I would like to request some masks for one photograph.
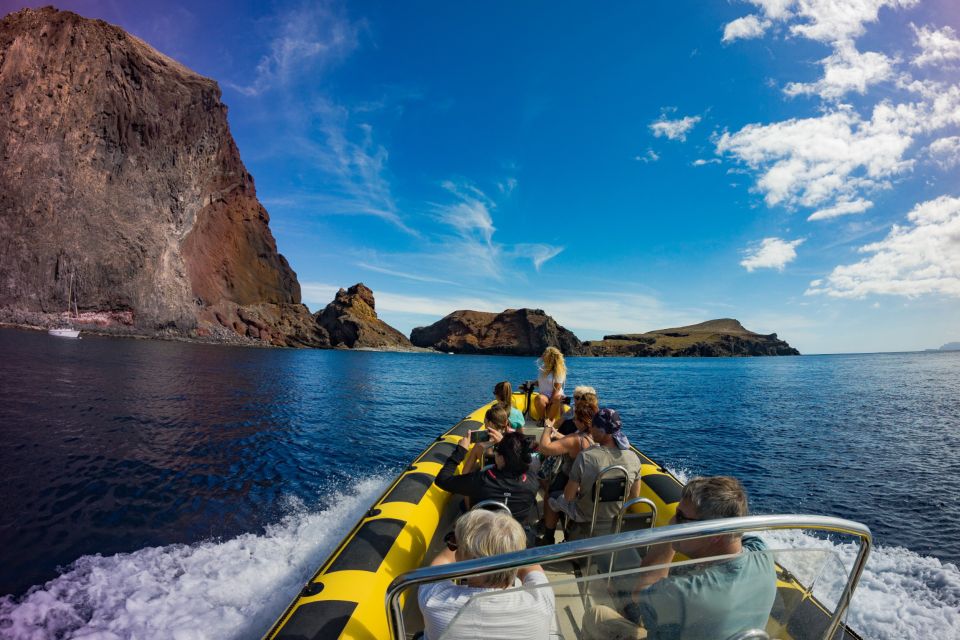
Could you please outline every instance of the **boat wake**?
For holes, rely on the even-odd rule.
[[[362,480],[348,493],[330,496],[326,510],[311,511],[296,503],[289,505],[287,515],[260,535],[246,534],[229,540],[145,548],[135,552],[104,557],[98,555],[82,557],[58,577],[18,598],[0,597],[0,637],[21,639],[74,638],[120,639],[136,637],[190,639],[235,639],[260,638],[333,548],[391,480],[384,476]],[[960,637],[960,571],[956,566],[897,547],[877,547],[872,553],[848,616],[848,622],[867,639]],[[832,548],[846,564],[852,562],[856,550],[852,544],[839,544],[798,533],[777,534],[772,546],[781,541],[802,548]]]
[[[98,555],[82,557],[57,578],[33,588],[21,598],[0,597],[0,637],[21,639],[76,638],[114,640],[129,638],[224,639],[260,638],[367,508],[392,480],[385,476],[366,479],[356,483],[351,492],[329,497],[330,509],[310,511],[294,501],[287,507],[287,515],[278,523],[268,526],[262,535],[245,534],[229,540],[145,548],[138,551],[106,557]]]

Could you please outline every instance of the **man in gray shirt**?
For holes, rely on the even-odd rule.
[[[765,628],[776,596],[776,576],[773,558],[759,538],[724,535],[707,537],[651,547],[642,562],[641,567],[661,567],[641,573],[629,603],[625,607],[622,615],[610,607],[599,606],[587,611],[583,620],[584,638],[590,640],[621,638],[632,639],[669,640],[724,639],[744,630]],[[746,494],[738,480],[730,477],[695,478],[685,486],[673,520],[677,524],[695,521],[748,515]],[[705,561],[676,568],[668,566],[677,551],[691,559]]]
[[[555,510],[568,514],[568,522],[565,534],[566,539],[582,538],[587,534],[594,507],[594,485],[602,469],[612,466],[623,466],[627,472],[627,489],[625,499],[629,500],[640,495],[641,461],[635,452],[630,449],[629,441],[623,432],[621,420],[617,411],[609,408],[602,408],[593,416],[589,435],[596,444],[580,453],[571,467],[570,478],[564,490],[562,498],[551,498],[550,504]],[[600,502],[597,512],[597,527],[593,535],[601,535],[608,532],[609,524],[617,515],[623,502]]]

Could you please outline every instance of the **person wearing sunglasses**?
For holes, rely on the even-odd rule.
[[[622,613],[606,606],[596,606],[584,614],[583,627],[585,640],[616,638],[637,639],[650,636],[660,640],[726,638],[746,629],[765,628],[776,596],[776,573],[773,559],[762,540],[754,536],[723,535],[692,539],[650,547],[640,567],[655,567],[640,573]],[[740,482],[732,477],[719,476],[693,479],[684,487],[671,525],[748,515],[747,496]],[[676,552],[692,560],[705,560],[677,568],[669,566]]]
[[[555,596],[541,565],[534,565],[518,569],[507,570],[469,578],[461,585],[449,580],[419,586],[418,601],[424,621],[424,640],[435,640],[443,636],[453,622],[455,628],[449,630],[452,637],[479,637],[488,640],[516,640],[520,638],[556,639]],[[432,562],[433,566],[520,551],[526,548],[526,535],[519,523],[504,513],[480,509],[468,512],[457,520],[454,531],[445,540],[446,546]],[[484,595],[482,599],[472,601],[476,595]],[[524,590],[512,589],[520,586],[528,587]]]

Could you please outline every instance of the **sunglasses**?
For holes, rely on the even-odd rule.
[[[444,542],[450,551],[456,551],[458,547],[455,535],[455,531],[450,531],[444,538]]]
[[[686,516],[683,512],[678,509],[675,512],[675,519],[677,523],[692,522],[702,521],[702,518],[694,518]]]

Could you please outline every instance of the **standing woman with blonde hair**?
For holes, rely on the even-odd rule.
[[[538,364],[539,370],[538,382],[539,394],[536,398],[535,402],[542,419],[556,420],[560,413],[564,397],[563,386],[566,380],[566,369],[564,357],[560,350],[551,346],[545,350]]]

